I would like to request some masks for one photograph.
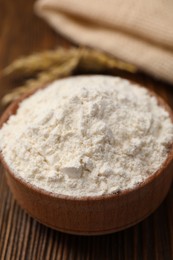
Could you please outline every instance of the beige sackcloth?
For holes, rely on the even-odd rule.
[[[35,10],[38,15],[42,17],[56,30],[75,42],[84,45],[99,49],[107,52],[124,61],[134,64],[139,68],[157,78],[173,83],[173,0],[38,0],[35,5]]]

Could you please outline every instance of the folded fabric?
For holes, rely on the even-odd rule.
[[[81,44],[105,51],[124,61],[134,64],[140,69],[156,77],[167,81],[173,83],[173,0],[133,0],[129,1],[125,0],[94,0],[90,1],[86,0],[38,0],[35,5],[35,10],[38,15],[42,17],[59,32],[75,42]]]

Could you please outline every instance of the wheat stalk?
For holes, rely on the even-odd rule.
[[[3,75],[14,79],[19,78],[30,77],[30,80],[25,80],[24,85],[16,88],[2,98],[1,103],[2,105],[6,105],[22,95],[31,91],[39,88],[55,80],[56,79],[72,75],[74,70],[77,70],[85,73],[89,71],[97,73],[112,69],[117,69],[127,71],[133,73],[137,71],[136,67],[130,64],[123,62],[108,55],[100,51],[88,49],[89,48],[72,48],[68,49],[60,48],[56,50],[46,51],[41,53],[30,55],[30,56],[21,58],[15,61],[3,70]]]
[[[106,70],[104,69],[118,69],[126,71],[133,73],[137,71],[137,69],[134,65],[124,62],[123,62],[104,53],[100,51],[84,48],[85,49],[81,49],[81,58],[79,66],[81,70],[93,70],[94,72]]]
[[[44,71],[50,68],[55,65],[58,66],[69,60],[70,57],[76,56],[77,52],[77,49],[73,48],[69,51],[64,49],[65,48],[58,48],[57,50],[45,51],[43,52],[30,55],[29,56],[20,58],[13,62],[3,70],[4,77],[5,76],[9,76],[15,78],[29,76],[31,76],[35,74],[40,71]]]
[[[61,66],[57,67],[51,67],[48,71],[39,73],[37,79],[31,79],[26,81],[24,86],[22,86],[18,87],[9,93],[4,96],[1,101],[1,105],[5,105],[20,97],[22,95],[38,89],[39,88],[51,82],[56,79],[65,77],[71,75],[73,71],[76,67],[79,61],[80,60],[76,58],[78,57],[74,57],[70,59],[72,60],[68,60],[68,62],[63,63]]]

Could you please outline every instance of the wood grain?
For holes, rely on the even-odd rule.
[[[109,235],[101,236],[87,237],[68,235],[50,229],[38,223],[27,215],[15,202],[7,186],[2,167],[0,170],[0,259],[5,260],[32,259],[61,259],[80,260],[84,259],[91,260],[109,259],[124,260],[151,260],[173,260],[173,186],[166,199],[155,213],[144,221],[137,225],[124,231]],[[20,0],[12,1],[6,1],[0,0],[0,70],[14,59],[22,55],[30,53],[34,51],[40,51],[49,48],[53,48],[58,45],[69,46],[68,42],[56,34],[42,21],[33,15],[33,0],[24,1]],[[173,108],[173,87],[163,83],[155,81],[143,75],[139,75],[140,80],[165,98]],[[5,80],[1,79],[0,84],[0,97],[12,87]]]

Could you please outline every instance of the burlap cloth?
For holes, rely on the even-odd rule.
[[[130,62],[146,72],[156,77],[167,81],[173,83],[173,0],[125,0],[38,0],[35,5],[35,10],[38,15],[42,17],[56,30],[75,42],[105,51],[124,61]]]

